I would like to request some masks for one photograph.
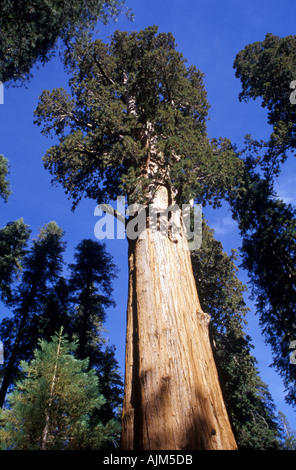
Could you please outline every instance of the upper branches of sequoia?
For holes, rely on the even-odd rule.
[[[228,139],[209,139],[206,128],[209,107],[203,81],[203,74],[193,66],[187,66],[187,62],[181,53],[176,50],[175,40],[170,33],[158,33],[158,28],[153,26],[137,33],[115,32],[108,45],[99,40],[74,46],[65,56],[65,64],[72,77],[69,82],[69,92],[63,89],[45,90],[42,94],[35,115],[35,123],[42,125],[45,136],[52,133],[58,137],[58,143],[49,149],[44,158],[45,167],[50,170],[55,182],[61,183],[69,197],[73,199],[73,208],[84,197],[92,198],[98,203],[108,202],[120,195],[128,196],[130,202],[149,202],[160,185],[167,186],[176,202],[186,201],[194,197],[200,202],[210,201],[214,205],[230,191],[234,190],[241,171],[241,164]]]

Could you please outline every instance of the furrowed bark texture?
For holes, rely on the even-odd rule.
[[[208,334],[209,315],[201,310],[192,269],[187,239],[182,231],[175,241],[154,228],[145,229],[137,241],[129,241],[129,288],[127,318],[125,389],[123,412],[121,449],[128,450],[226,450],[236,449],[236,445],[223,399]],[[163,187],[153,204],[166,208],[168,204]],[[173,217],[180,220],[180,214],[176,213]]]

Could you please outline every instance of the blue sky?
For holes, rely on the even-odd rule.
[[[266,111],[261,108],[259,102],[239,103],[240,82],[234,76],[233,62],[236,54],[248,43],[263,40],[268,32],[281,36],[295,34],[296,3],[285,0],[251,0],[247,2],[240,0],[173,0],[126,0],[126,5],[132,8],[136,19],[132,23],[122,16],[116,24],[98,25],[98,36],[106,40],[115,29],[126,30],[139,30],[151,25],[158,25],[160,31],[171,32],[175,36],[178,48],[188,60],[188,64],[195,64],[205,75],[205,85],[211,107],[207,133],[212,137],[227,137],[240,146],[247,132],[259,139],[268,137],[270,130],[266,123]],[[1,226],[12,220],[22,217],[32,230],[32,236],[36,235],[39,227],[54,219],[64,230],[67,243],[66,261],[71,262],[75,246],[84,238],[94,238],[94,227],[97,219],[94,215],[95,202],[84,200],[75,211],[71,213],[71,204],[61,188],[51,186],[49,173],[43,168],[42,157],[52,142],[40,134],[39,128],[33,124],[33,112],[37,105],[39,96],[44,89],[66,86],[68,79],[58,59],[54,58],[44,67],[33,70],[34,77],[26,88],[4,88],[4,104],[0,106],[0,151],[10,162],[10,180],[13,192],[7,204],[1,204]],[[111,343],[116,345],[117,357],[123,374],[124,367],[125,329],[127,286],[127,245],[125,240],[106,240],[107,248],[120,270],[119,277],[114,283],[114,297],[118,306],[109,311],[106,325]],[[270,351],[261,335],[257,318],[252,310],[248,316],[248,332],[252,337],[261,377],[268,385],[277,408],[285,413],[294,429],[296,429],[295,412],[285,404],[281,379],[269,366],[271,359]],[[202,210],[215,232],[216,239],[221,240],[226,251],[239,247],[240,241],[235,223],[225,205],[220,211],[214,211],[207,207]],[[295,161],[290,159],[284,166],[277,184],[278,191],[287,202],[296,203],[295,185],[296,181]],[[239,277],[245,284],[247,280],[246,273],[240,272]]]

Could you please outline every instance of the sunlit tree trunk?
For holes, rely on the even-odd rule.
[[[208,334],[209,315],[201,310],[191,265],[190,253],[187,240],[182,230],[175,240],[153,227],[144,230],[138,239],[129,241],[129,289],[127,315],[126,361],[122,437],[121,448],[127,450],[193,450],[197,449],[212,450],[235,449],[236,445],[221,392]],[[168,206],[168,198],[166,189],[162,188],[158,192],[153,204],[162,210]],[[173,217],[180,218],[180,213],[175,213]]]
[[[45,424],[42,435],[41,446],[41,450],[46,450],[46,449],[48,438],[50,419],[50,413],[52,405],[55,385],[57,378],[57,370],[61,347],[62,333],[62,329],[61,329],[58,343],[56,356],[54,369],[51,384],[49,398],[48,406],[47,407],[45,417]]]

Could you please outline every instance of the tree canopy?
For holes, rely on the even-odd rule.
[[[234,190],[241,170],[241,164],[227,139],[209,139],[206,132],[208,108],[202,73],[193,66],[187,66],[185,58],[177,49],[172,34],[158,33],[158,28],[154,26],[139,32],[114,32],[109,45],[97,40],[84,46],[76,45],[66,55],[65,63],[72,76],[69,83],[71,94],[62,89],[46,90],[42,93],[35,115],[35,123],[41,126],[44,135],[55,134],[60,142],[48,150],[44,158],[45,167],[51,172],[54,181],[60,183],[73,202],[74,208],[82,197],[91,198],[100,203],[115,199],[120,195],[128,196],[130,202],[149,202],[158,186],[164,186],[173,191],[176,201],[187,201],[193,197],[204,203],[219,204],[221,197],[225,197],[229,191]]]
[[[63,0],[54,0],[50,1],[40,0],[20,0],[16,1],[2,0],[0,7],[0,28],[1,32],[0,55],[0,80],[4,82],[11,81],[20,83],[26,81],[30,77],[32,68],[37,63],[45,63],[52,57],[58,40],[61,39],[62,43],[68,44],[71,39],[79,37],[86,31],[93,29],[98,20],[105,22],[117,16],[122,9],[124,3],[120,0],[99,0],[95,1],[89,0],[73,0],[69,1]]]
[[[253,296],[263,333],[273,352],[272,364],[283,379],[287,394],[286,400],[294,406],[296,402],[295,389],[295,367],[290,361],[290,345],[295,337],[295,314],[294,310],[296,289],[295,254],[296,227],[295,223],[295,207],[282,201],[275,189],[275,179],[280,173],[284,162],[296,152],[295,137],[296,109],[294,101],[296,69],[295,63],[296,53],[296,36],[279,37],[269,33],[263,41],[249,44],[237,54],[234,63],[236,75],[241,81],[242,89],[239,96],[240,100],[260,99],[262,107],[267,109],[267,122],[273,129],[267,141],[253,139],[250,135],[246,135],[245,146],[241,153],[245,166],[244,174],[238,194],[231,202],[234,217],[238,222],[242,240],[242,254],[243,266],[249,273]]]
[[[295,209],[291,204],[287,204],[277,197],[272,180],[264,178],[260,175],[256,158],[249,154],[245,159],[245,175],[239,198],[231,202],[234,217],[238,222],[242,240],[241,254],[242,258],[242,266],[249,274],[254,301],[259,318],[261,327],[267,341],[271,346],[273,353],[273,364],[283,379],[287,392],[287,401],[296,406],[295,385],[295,366],[290,363],[290,343],[294,340],[296,332],[294,305],[296,301],[296,214]]]
[[[8,160],[2,155],[0,155],[0,196],[6,203],[8,198],[8,196],[11,194],[11,190],[9,181],[7,180],[7,176],[9,172],[8,165]]]
[[[14,222],[10,222],[0,229],[0,280],[1,300],[11,301],[12,285],[22,268],[22,262],[26,252],[27,246],[27,242],[30,236],[30,228],[20,219]]]
[[[238,53],[234,62],[236,76],[241,82],[242,88],[238,99],[246,101],[260,99],[262,106],[268,110],[267,121],[272,127],[272,132],[268,141],[255,141],[254,151],[264,150],[263,166],[267,174],[273,173],[278,174],[280,170],[280,164],[285,161],[289,154],[295,154],[296,146],[295,132],[296,114],[296,107],[291,98],[296,77],[296,36],[281,37],[268,33],[263,41],[251,43]]]
[[[61,272],[63,260],[62,254],[65,249],[65,245],[62,240],[63,232],[55,222],[50,222],[40,229],[39,233],[33,243],[31,248],[23,259],[23,273],[21,282],[18,287],[14,292],[12,303],[15,308],[15,324],[13,330],[14,341],[7,349],[11,352],[1,385],[0,394],[0,402],[2,408],[7,391],[17,370],[22,354],[26,354],[28,346],[28,339],[26,336],[26,329],[29,319],[38,313],[47,296],[47,290],[50,284],[56,280]],[[10,335],[5,336],[4,340],[11,339]],[[11,326],[11,318],[8,322],[8,327]]]

